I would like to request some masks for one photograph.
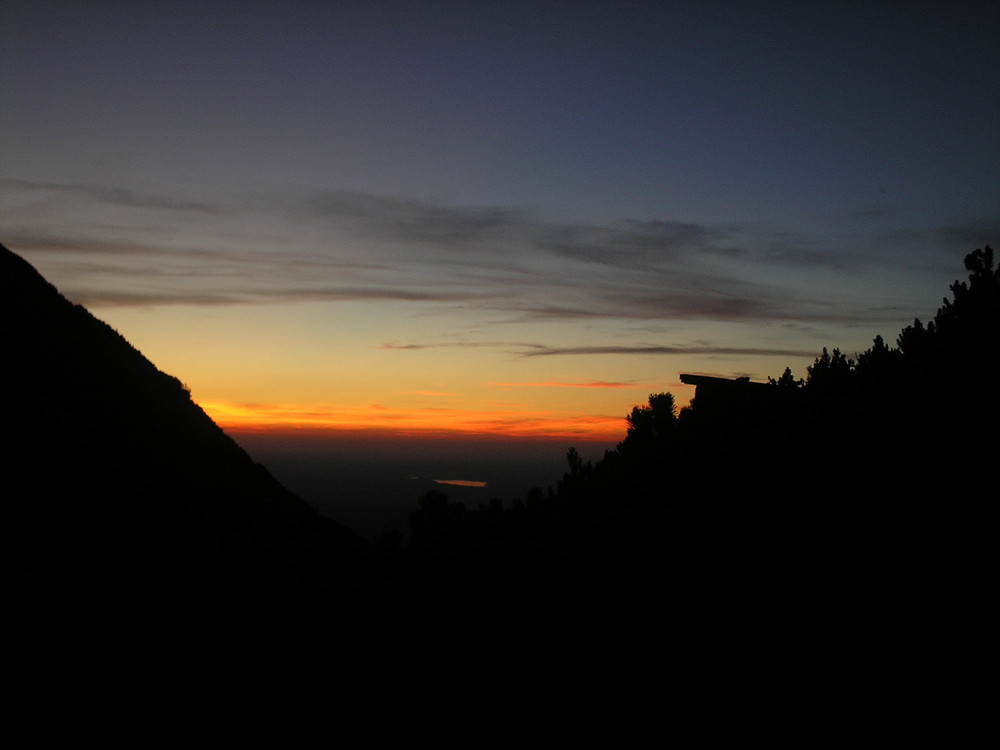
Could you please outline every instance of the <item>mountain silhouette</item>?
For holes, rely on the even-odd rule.
[[[14,578],[24,592],[56,606],[89,607],[195,604],[209,606],[243,605],[269,607],[278,603],[311,602],[320,607],[356,590],[369,544],[350,530],[326,518],[281,485],[228,436],[193,401],[180,380],[161,372],[113,329],[63,296],[28,263],[0,244],[0,386],[3,396],[2,446],[4,495],[13,519],[17,566]]]

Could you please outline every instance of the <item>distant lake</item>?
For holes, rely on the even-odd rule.
[[[460,502],[473,510],[497,497],[507,505],[514,499],[524,499],[531,488],[554,486],[567,470],[566,454],[569,447],[576,447],[584,459],[599,459],[611,445],[575,442],[571,439],[530,440],[483,438],[464,439],[379,437],[366,434],[312,433],[281,434],[227,431],[256,461],[264,465],[278,481],[329,517],[370,538],[393,528],[407,534],[407,522],[420,497],[430,490],[446,494],[450,500]]]

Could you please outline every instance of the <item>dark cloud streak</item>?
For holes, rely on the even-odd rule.
[[[604,356],[609,355],[676,356],[680,355],[814,357],[816,351],[780,348],[715,346],[701,344],[695,345],[602,345],[563,347],[534,343],[516,342],[447,342],[443,343],[430,343],[384,344],[378,348],[394,351],[415,351],[440,348],[467,347],[477,348],[488,347],[512,350],[520,357],[527,358],[557,356]],[[605,383],[606,387],[632,385],[631,382]]]
[[[638,346],[622,346],[611,345],[605,346],[557,347],[533,347],[531,351],[524,352],[521,356],[528,357],[582,355],[631,355],[719,355],[805,357],[814,356],[816,352],[785,349],[779,349],[706,346],[662,346],[658,345]]]
[[[159,194],[139,191],[130,188],[83,183],[48,182],[9,178],[0,180],[0,189],[14,190],[23,193],[43,193],[49,195],[68,195],[107,204],[132,208],[143,208],[205,214],[217,214],[222,209],[217,205]]]

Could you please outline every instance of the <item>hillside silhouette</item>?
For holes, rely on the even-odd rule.
[[[486,606],[495,610],[542,612],[563,608],[625,618],[667,610],[710,632],[782,613],[804,622],[818,619],[848,627],[851,616],[928,618],[947,611],[960,618],[976,618],[990,580],[999,396],[990,374],[1000,323],[1000,274],[989,246],[966,256],[967,281],[956,282],[931,321],[903,328],[893,347],[877,336],[868,350],[853,356],[825,348],[801,379],[788,370],[766,384],[685,374],[697,393],[690,406],[678,411],[671,393],[656,393],[625,417],[623,440],[599,461],[583,461],[571,447],[563,477],[508,504],[498,499],[473,510],[435,491],[420,497],[410,519],[411,542],[404,547],[401,534],[384,534],[371,545],[285,489],[208,418],[177,379],[159,371],[115,331],[63,297],[24,260],[0,246],[0,335],[5,495],[15,515],[20,583],[34,594],[71,608],[127,602],[256,606],[305,603],[322,609],[374,603],[405,615]]]
[[[362,563],[368,545],[349,530],[325,518],[278,483],[263,467],[257,464],[197,406],[179,380],[161,372],[111,328],[65,298],[21,258],[0,245],[0,385],[3,395],[2,435],[5,497],[14,514],[19,554],[15,584],[37,599],[72,609],[144,604],[167,607],[176,604],[267,607],[286,601],[315,601],[350,594],[359,579],[351,572]]]

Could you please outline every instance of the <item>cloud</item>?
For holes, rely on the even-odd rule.
[[[484,299],[484,295],[477,294],[475,290],[456,292],[452,291],[409,289],[398,287],[347,287],[327,287],[317,288],[260,290],[255,294],[263,301],[321,301],[325,302],[346,301],[397,301],[420,302],[473,302]]]
[[[167,293],[148,291],[126,293],[104,290],[97,292],[75,290],[68,293],[75,303],[97,307],[189,305],[225,305],[288,302],[401,301],[410,302],[442,302],[467,301],[471,298],[465,295],[429,292],[389,288],[348,288],[261,290],[250,289],[240,292],[228,293],[195,293],[178,290]]]
[[[905,210],[900,206],[894,205],[874,205],[863,208],[845,214],[847,219],[853,221],[876,221],[890,218],[901,215]]]
[[[637,385],[635,382],[615,382],[601,381],[579,382],[542,381],[540,382],[506,382],[488,383],[487,385],[491,387],[510,388],[572,388],[595,389],[612,389],[631,388]]]
[[[138,239],[129,240],[120,238],[115,234],[108,233],[103,236],[78,236],[28,228],[22,225],[7,232],[4,238],[5,244],[20,251],[36,253],[111,256],[140,256],[154,258],[161,256],[186,257],[198,262],[213,258],[238,260],[238,254],[206,250],[202,248],[178,248],[163,244],[148,243]],[[109,272],[114,271],[114,266],[108,265]]]
[[[815,352],[789,349],[777,349],[746,347],[680,346],[647,345],[629,346],[608,345],[604,346],[558,347],[534,347],[521,355],[525,357],[580,355],[725,355],[807,357],[814,356]]]
[[[93,207],[110,206],[124,213],[119,224],[90,222],[87,211],[53,228],[41,219],[49,214],[26,211],[3,240],[15,250],[46,257],[66,295],[90,305],[238,304],[280,302],[398,301],[426,306],[429,311],[461,309],[486,324],[586,320],[836,321],[875,322],[879,312],[870,306],[846,305],[844,296],[829,282],[806,297],[801,293],[803,276],[823,270],[839,274],[880,262],[880,258],[822,246],[809,237],[753,224],[715,225],[687,221],[622,219],[609,222],[551,222],[524,210],[493,206],[454,206],[348,190],[270,190],[212,197],[74,182],[64,183],[3,179],[4,204],[30,203],[31,195],[67,195]],[[945,243],[967,244],[967,234],[953,226],[938,232]],[[140,222],[130,212],[144,208]]]
[[[580,356],[603,355],[635,355],[668,356],[681,355],[814,357],[815,351],[781,348],[714,346],[705,344],[687,345],[661,345],[649,344],[627,345],[596,345],[564,347],[538,343],[515,342],[466,342],[391,344],[383,344],[378,348],[395,351],[411,351],[449,347],[488,347],[505,349],[525,358],[574,355]],[[626,381],[592,381],[584,382],[539,381],[535,382],[495,382],[487,385],[499,387],[556,387],[579,388],[616,388],[635,387],[638,383]]]
[[[935,230],[935,235],[938,242],[950,251],[962,253],[962,257],[975,249],[982,249],[985,245],[996,246],[1000,245],[1000,221],[994,218],[981,218],[972,220],[960,225],[951,225],[939,227]]]
[[[413,199],[405,199],[347,190],[315,192],[289,204],[296,213],[333,222],[367,236],[377,236],[394,240],[401,243],[416,243],[449,249],[462,249],[495,237],[507,237],[524,225],[525,218],[521,211],[499,207],[467,207],[439,205]]]
[[[0,189],[11,190],[23,194],[41,194],[45,196],[65,196],[79,198],[88,201],[124,207],[213,214],[219,213],[220,206],[169,195],[142,191],[120,186],[110,186],[90,183],[37,181],[12,178],[0,179]]]
[[[541,319],[577,319],[616,318],[642,320],[657,319],[671,319],[675,320],[706,319],[722,320],[779,319],[791,315],[780,311],[776,300],[700,296],[667,291],[652,296],[641,289],[610,292],[597,287],[589,297],[589,303],[573,307],[564,305],[545,304],[532,307],[514,308],[526,317]]]
[[[157,294],[153,292],[145,292],[132,294],[103,291],[95,293],[82,290],[71,290],[65,294],[75,303],[95,309],[115,307],[154,307],[180,305],[209,306],[244,304],[251,300],[231,295],[184,293]]]
[[[709,254],[733,257],[742,254],[741,250],[726,243],[730,234],[722,229],[689,222],[667,221],[641,221],[630,219],[623,219],[607,225],[592,225],[582,224],[539,227],[533,239],[535,246],[568,260],[618,268],[651,269],[665,262],[672,264],[690,254]]]
[[[390,343],[381,344],[376,348],[387,351],[411,351],[444,348],[515,348],[535,345],[518,343],[476,340],[478,341],[453,341],[430,343],[408,343],[404,344]]]

